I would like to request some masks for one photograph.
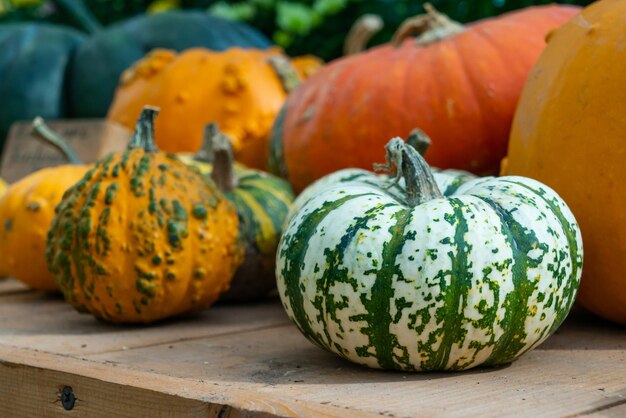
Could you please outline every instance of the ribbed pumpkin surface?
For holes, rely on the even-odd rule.
[[[550,189],[533,180],[519,177],[477,179],[466,182],[450,194],[411,204],[407,196],[388,192],[387,188],[361,181],[341,183],[321,191],[307,201],[290,221],[279,245],[277,267],[278,290],[286,311],[305,336],[318,345],[347,359],[370,367],[414,371],[466,369],[480,365],[496,365],[510,362],[542,342],[559,327],[572,306],[582,271],[582,245],[580,231],[573,216],[562,200]]]

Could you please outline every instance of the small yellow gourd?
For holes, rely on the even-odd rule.
[[[46,235],[53,219],[56,205],[60,202],[64,192],[84,175],[88,167],[80,164],[75,154],[51,131],[44,125],[42,119],[35,119],[33,130],[37,133],[46,136],[47,141],[63,150],[71,164],[61,166],[45,168],[31,174],[11,185],[0,200],[0,273],[16,278],[34,290],[53,291],[57,290],[54,280],[47,267],[45,257]]]

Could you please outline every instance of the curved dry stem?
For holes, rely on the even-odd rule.
[[[70,164],[75,165],[81,165],[82,163],[77,153],[69,143],[57,133],[48,127],[42,117],[36,117],[32,123],[32,133],[49,144],[61,151]]]
[[[429,3],[423,4],[426,14],[415,16],[404,21],[396,31],[392,38],[392,44],[397,47],[402,45],[405,39],[414,36],[416,45],[427,45],[441,40],[450,38],[464,31],[466,27],[458,22],[452,20],[447,16],[439,12]]]
[[[423,157],[432,144],[432,140],[430,138],[425,132],[418,128],[416,128],[410,132],[407,138],[406,142],[418,151]]]
[[[380,16],[373,14],[365,14],[358,18],[352,26],[347,35],[344,44],[344,56],[353,55],[361,52],[365,50],[369,41],[375,35],[384,27],[384,22]]]
[[[400,138],[397,137],[390,140],[385,147],[386,151],[386,164],[375,164],[375,170],[384,170],[390,172],[394,177],[388,187],[391,187],[399,182],[402,177],[405,181],[406,199],[409,206],[414,207],[430,200],[443,197],[435,181],[429,166],[421,155],[415,149]],[[395,172],[392,171],[395,166]]]
[[[228,192],[237,186],[237,178],[234,172],[234,156],[231,142],[228,136],[221,132],[217,124],[213,123],[205,126],[205,134],[203,147],[203,151],[207,157],[213,163],[211,177],[219,189],[223,192]]]
[[[276,55],[268,58],[268,62],[277,75],[285,92],[289,93],[295,89],[301,82],[300,78],[295,68],[291,64],[289,59],[281,55]]]

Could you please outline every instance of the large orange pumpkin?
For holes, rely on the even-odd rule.
[[[315,70],[315,66],[319,61],[312,57],[303,57],[297,61],[297,68],[291,67],[289,61],[279,48],[264,50],[234,48],[221,52],[216,52],[194,47],[181,53],[162,49],[153,51],[123,74],[112,105],[107,117],[132,129],[144,105],[154,105],[163,109],[156,123],[156,139],[159,149],[169,152],[196,152],[201,148],[203,127],[212,122],[217,123],[222,131],[232,138],[236,159],[251,167],[265,168],[267,161],[269,134],[275,118],[289,91],[300,82],[300,78]]]
[[[373,163],[380,160],[380,152],[388,138],[396,136],[405,137],[415,126],[423,129],[434,141],[426,159],[435,167],[464,169],[480,174],[495,173],[506,150],[512,117],[523,85],[529,72],[545,45],[544,37],[551,29],[564,23],[580,9],[569,6],[547,6],[530,8],[479,22],[466,27],[452,21],[430,8],[427,15],[418,17],[402,26],[396,34],[397,45],[391,44],[371,49],[363,53],[340,59],[322,68],[290,95],[275,125],[270,154],[270,166],[273,171],[286,176],[298,191],[319,177],[342,168],[350,167],[371,168]],[[417,38],[408,38],[412,34],[418,34]]]
[[[580,223],[585,247],[585,264],[578,300],[582,306],[603,317],[626,325],[626,181],[626,11],[626,0],[602,0],[591,5],[550,36],[549,44],[534,68],[524,89],[514,121],[509,149],[508,163],[503,165],[503,172],[533,177],[555,189],[566,201]]]

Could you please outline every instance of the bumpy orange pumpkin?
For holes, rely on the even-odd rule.
[[[414,127],[420,127],[432,138],[433,144],[427,156],[430,164],[442,168],[458,168],[481,174],[497,172],[500,161],[505,154],[514,110],[526,77],[545,45],[544,36],[549,30],[564,23],[580,9],[568,6],[546,6],[527,9],[486,20],[465,27],[432,10],[426,15],[412,20],[398,30],[396,44],[385,45],[332,62],[313,75],[291,94],[277,119],[272,140],[270,169],[274,172],[286,176],[297,191],[324,175],[343,168],[356,167],[368,169],[380,159],[380,151],[389,137],[405,137]]]
[[[503,164],[503,173],[533,177],[555,189],[565,200],[579,221],[585,246],[585,265],[578,297],[580,305],[603,317],[626,325],[626,210],[624,206],[626,193],[626,94],[626,0],[605,0],[595,2],[550,36],[548,45],[532,72],[524,89],[514,121],[507,164]]]
[[[198,48],[187,50],[179,54],[168,50],[155,50],[124,73],[109,112],[108,118],[131,128],[144,105],[154,105],[162,108],[161,115],[156,123],[156,141],[160,149],[170,152],[196,152],[201,148],[203,127],[210,122],[215,122],[232,139],[236,159],[253,168],[266,168],[269,134],[276,115],[288,93],[299,81],[298,71],[291,67],[287,59],[278,48],[263,50],[233,48],[223,52],[215,52]],[[304,75],[314,71],[314,59],[309,57],[298,61],[299,72]]]
[[[114,322],[149,322],[208,306],[228,287],[236,269],[242,260],[242,250],[238,237],[238,220],[235,207],[218,191],[213,183],[172,155],[159,152],[154,143],[152,120],[156,110],[147,108],[142,113],[127,151],[105,157],[66,193],[58,208],[48,239],[47,259],[50,270],[68,302],[81,311],[87,311],[102,319]]]
[[[4,274],[18,279],[31,288],[44,291],[53,291],[57,290],[54,280],[47,267],[45,258],[46,236],[55,214],[55,207],[60,201],[65,191],[83,177],[89,167],[81,165],[74,153],[65,153],[72,165],[45,168],[29,175],[11,185],[0,201],[0,271]],[[34,128],[37,133],[47,135],[53,145],[60,146],[55,140],[54,134],[44,125],[42,119],[36,119]],[[68,150],[62,145],[61,150]]]

